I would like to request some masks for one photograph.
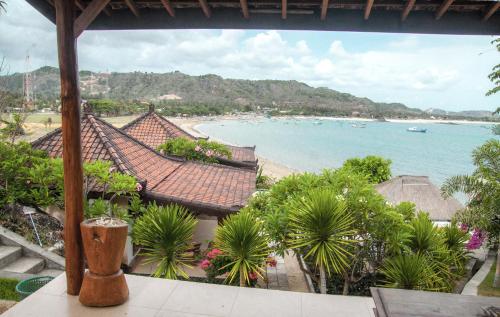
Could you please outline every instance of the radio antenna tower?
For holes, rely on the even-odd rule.
[[[32,109],[34,101],[33,96],[33,80],[31,71],[30,58],[29,53],[27,53],[25,61],[25,71],[23,81],[23,110],[28,110]]]

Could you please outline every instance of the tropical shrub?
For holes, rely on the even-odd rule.
[[[336,197],[335,193],[326,189],[316,189],[309,192],[305,198],[294,201],[291,206],[291,210],[289,215],[291,231],[289,244],[292,248],[303,250],[305,259],[311,257],[314,264],[319,270],[320,274],[320,289],[321,293],[326,294],[326,277],[332,272],[338,273],[343,272],[348,265],[349,251],[348,247],[350,242],[347,238],[355,233],[353,229],[353,217],[347,210],[346,204],[343,199]]]
[[[428,261],[428,259],[425,255],[418,253],[406,255],[399,255],[393,258],[387,259],[384,266],[381,271],[385,276],[385,283],[386,287],[421,290],[439,290],[433,288],[436,279],[439,279],[435,272],[434,263]]]
[[[197,221],[186,209],[178,205],[158,206],[154,203],[149,205],[143,215],[138,218],[135,223],[132,236],[134,243],[143,246],[143,254],[146,258],[146,263],[158,263],[157,270],[152,274],[156,277],[160,277],[170,279],[176,279],[180,276],[184,278],[189,278],[183,268],[190,267],[191,258],[187,255],[187,251],[190,249],[194,231]]]
[[[467,241],[467,233],[462,232],[456,224],[443,228],[439,228],[433,224],[426,213],[420,212],[410,223],[409,238],[402,247],[400,252],[393,256],[385,259],[381,272],[385,275],[385,286],[392,287],[437,291],[452,291],[456,280],[463,274],[463,270],[467,255],[465,248],[465,241]]]
[[[473,239],[468,248],[475,248],[479,247],[487,234],[492,245],[497,244],[497,267],[493,287],[500,287],[500,140],[492,139],[475,149],[472,154],[473,162],[476,168],[474,172],[470,175],[462,175],[454,176],[446,180],[441,189],[444,197],[448,197],[458,192],[466,193],[468,200],[465,209],[456,214],[456,220],[461,223],[465,228],[474,230]]]
[[[219,249],[230,261],[225,267],[230,268],[227,274],[226,283],[232,283],[238,277],[240,287],[251,285],[251,281],[257,279],[257,277],[262,277],[263,266],[269,253],[268,242],[268,237],[264,234],[262,224],[256,220],[250,211],[246,210],[242,210],[237,214],[233,214],[227,217],[222,224],[217,228],[215,236],[215,247]]]
[[[31,190],[34,185],[30,178],[48,181],[45,172],[50,168],[37,168],[36,165],[49,164],[47,156],[44,152],[32,149],[30,144],[23,142],[15,144],[4,142],[0,142],[0,206],[19,204],[28,205],[33,205],[39,203],[32,195]],[[46,194],[40,192],[38,196],[42,197]],[[45,201],[40,203],[45,204]]]
[[[370,183],[377,184],[389,180],[391,176],[391,171],[390,166],[392,161],[378,156],[367,156],[364,158],[354,158],[346,160],[343,165],[342,168],[349,170],[355,173],[358,173],[367,177]]]
[[[0,131],[0,140],[3,139],[7,140],[11,143],[14,143],[19,136],[25,135],[24,124],[28,115],[15,112],[12,116],[11,120],[0,119],[0,123],[4,124]]]
[[[232,153],[226,145],[214,141],[210,141],[203,139],[199,139],[195,141],[180,137],[171,139],[158,147],[157,150],[165,154],[183,157],[189,160],[194,160],[212,163],[217,163],[221,157],[232,159]]]

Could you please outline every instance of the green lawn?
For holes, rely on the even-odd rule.
[[[19,301],[19,297],[15,289],[16,286],[19,281],[14,279],[0,278],[0,299],[6,300],[10,300]]]
[[[496,288],[492,287],[495,272],[496,266],[496,260],[495,260],[492,265],[490,270],[488,274],[478,288],[478,293],[479,295],[488,296],[493,296],[500,297],[500,288]]]
[[[52,119],[52,123],[56,124],[61,122],[61,115],[59,114],[50,114],[38,113],[34,113],[36,114],[31,114],[27,117],[26,122],[27,123],[44,123],[49,117]]]

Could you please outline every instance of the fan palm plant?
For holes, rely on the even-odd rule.
[[[158,263],[157,270],[152,274],[156,277],[160,277],[170,279],[177,279],[178,275],[188,279],[188,276],[182,268],[189,266],[190,259],[186,254],[190,247],[194,231],[197,221],[186,209],[178,205],[158,206],[154,203],[149,205],[144,214],[135,223],[133,231],[133,235],[134,243],[143,246],[143,253],[147,259],[146,263]]]
[[[215,238],[215,246],[222,251],[224,255],[230,259],[230,263],[226,266],[231,268],[228,273],[226,281],[231,283],[239,276],[240,287],[243,287],[250,284],[250,278],[253,274],[262,277],[261,273],[263,270],[262,266],[269,253],[268,242],[267,236],[263,234],[263,228],[261,222],[258,222],[249,210],[244,209],[237,214],[234,214],[225,219],[221,226],[217,227]]]
[[[6,2],[5,0],[4,0],[0,0],[0,13],[3,9],[5,12]]]
[[[303,198],[297,198],[291,205],[290,216],[290,226],[292,230],[290,244],[292,248],[305,248],[305,258],[311,257],[315,266],[319,269],[320,275],[320,292],[326,294],[326,275],[332,272],[341,273],[348,267],[348,258],[350,254],[348,250],[351,241],[347,238],[354,234],[353,225],[353,217],[347,210],[345,202],[337,198],[332,191],[324,189],[316,189],[309,192],[307,196]]]
[[[426,256],[417,252],[416,254],[402,255],[387,259],[382,267],[381,272],[385,277],[385,283],[387,287],[423,290],[433,290],[433,286],[439,277],[435,273],[433,262],[428,260]]]

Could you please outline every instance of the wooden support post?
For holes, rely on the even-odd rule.
[[[282,0],[282,19],[286,19],[287,17],[287,0]]]
[[[76,45],[76,40],[74,36],[75,4],[74,0],[55,0],[57,37],[61,87],[63,154],[64,176],[65,216],[64,236],[67,285],[67,293],[71,295],[78,295],[81,287],[84,270],[84,263],[83,250],[80,229],[80,224],[83,220],[83,174],[81,148],[80,123],[80,101],[78,79],[78,71]]]

